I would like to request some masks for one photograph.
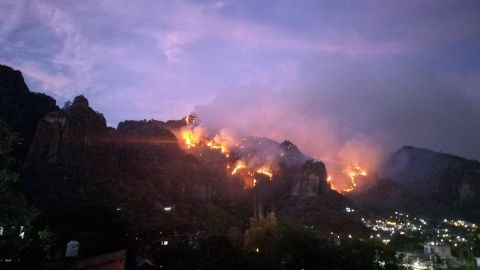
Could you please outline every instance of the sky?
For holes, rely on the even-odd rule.
[[[435,0],[415,1],[306,1],[302,0],[228,1],[123,1],[119,0],[73,1],[1,0],[0,5],[0,62],[21,70],[31,90],[48,94],[55,98],[60,106],[77,95],[84,94],[94,109],[104,114],[110,126],[127,119],[178,119],[194,111],[211,129],[224,129],[239,135],[267,136],[280,141],[288,139],[299,145],[301,150],[314,157],[334,164],[353,159],[370,164],[377,163],[382,156],[404,145],[418,146],[480,160],[480,1]]]

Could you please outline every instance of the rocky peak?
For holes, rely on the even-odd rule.
[[[24,94],[29,92],[27,85],[25,83],[21,71],[15,70],[8,66],[0,65],[0,93],[4,94],[7,93],[11,93],[15,92]]]
[[[10,128],[22,138],[22,144],[16,146],[14,153],[17,160],[23,161],[27,153],[35,132],[37,126],[37,122],[47,113],[58,110],[54,99],[44,94],[30,92],[26,84],[20,71],[16,70],[4,65],[0,65],[0,119],[6,122]]]
[[[75,97],[73,102],[72,105],[72,106],[76,107],[89,108],[89,103],[87,98],[86,98],[82,95]]]
[[[66,119],[69,126],[72,130],[76,130],[83,133],[90,134],[104,133],[107,129],[106,124],[106,120],[102,114],[97,112],[90,107],[88,99],[81,95],[76,97],[71,105],[65,107],[60,114],[50,115],[50,117],[54,116]]]

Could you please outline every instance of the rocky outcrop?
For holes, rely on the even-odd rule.
[[[302,166],[299,173],[293,181],[292,186],[292,194],[295,196],[314,196],[319,194],[331,190],[327,182],[327,173],[326,168],[323,162],[310,160],[305,162]]]
[[[108,131],[104,117],[90,108],[86,99],[82,96],[75,98],[73,104],[60,111],[50,113],[39,121],[37,130],[24,166],[23,176],[30,197],[42,205],[55,205],[60,202],[67,204],[83,200],[87,202],[92,200],[94,193],[91,189],[93,182],[101,190],[99,171],[103,170],[102,164],[105,160],[109,149],[108,145],[111,139],[108,135]]]
[[[20,71],[11,68],[6,66],[0,65],[0,119],[6,122],[13,131],[19,134],[22,139],[22,144],[17,147],[14,153],[17,160],[23,161],[27,153],[34,135],[37,126],[37,122],[48,113],[54,111],[58,110],[55,100],[47,95],[30,92],[26,84]]]

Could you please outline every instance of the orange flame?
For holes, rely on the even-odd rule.
[[[332,181],[333,177],[332,179],[332,176],[328,176],[327,178],[327,182],[330,186],[331,189],[337,191],[337,190]]]
[[[246,168],[246,164],[242,161],[241,160],[237,161],[237,162],[231,174],[234,175],[236,174],[238,170]]]
[[[264,165],[259,168],[257,168],[255,172],[262,174],[263,174],[269,177],[270,181],[271,179],[273,175],[273,174],[270,167],[269,167],[265,165]]]
[[[210,148],[219,150],[223,153],[228,153],[228,149],[226,145],[219,143],[218,143],[214,140],[210,140],[212,141],[208,141],[206,145]]]
[[[358,165],[349,165],[343,172],[350,178],[351,182],[351,186],[347,188],[342,189],[342,191],[347,193],[353,191],[357,186],[356,178],[359,176],[367,176],[367,171],[363,169]]]
[[[195,147],[199,144],[200,140],[200,138],[193,133],[195,132],[191,132],[193,131],[188,129],[182,132],[182,137],[184,141],[186,147],[190,149]]]
[[[213,139],[206,137],[206,131],[202,126],[190,127],[184,127],[181,133],[184,148],[193,150],[202,147],[207,147],[211,149],[220,151],[226,158],[230,157],[230,148],[235,146],[235,140],[229,138],[228,134],[220,132]],[[257,179],[254,178],[255,173],[261,174],[267,176],[271,182],[273,175],[273,171],[270,165],[262,164],[261,166],[249,164],[242,160],[237,160],[233,166],[230,162],[226,166],[231,175],[239,174],[243,178],[246,188],[253,188],[257,183]],[[187,124],[194,123],[195,118],[188,116],[184,118],[184,119]],[[241,170],[245,170],[245,172],[239,173]]]

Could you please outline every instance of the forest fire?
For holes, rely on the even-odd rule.
[[[196,136],[194,134],[191,130],[184,130],[186,131],[182,132],[182,137],[187,148],[192,148],[198,145],[199,141],[199,138]]]
[[[272,169],[264,165],[263,166],[255,170],[257,171],[254,172],[258,173],[263,174],[269,177],[270,181],[273,175],[272,171],[270,170]]]
[[[218,134],[212,139],[207,136],[206,129],[201,126],[196,126],[188,124],[180,132],[182,140],[181,144],[182,144],[184,148],[192,150],[204,148],[207,148],[221,152],[228,160],[226,168],[230,175],[235,176],[233,175],[243,178],[244,184],[246,188],[253,188],[257,182],[255,175],[258,174],[264,175],[270,181],[272,180],[273,174],[272,166],[265,164],[249,163],[241,159],[231,160],[230,157],[230,149],[240,146],[233,144],[228,144],[224,139],[222,142],[222,137]],[[188,116],[184,118],[185,123],[193,123],[197,119],[192,116]]]
[[[238,170],[246,168],[246,164],[242,161],[240,160],[238,161],[237,162],[237,163],[231,173],[231,175],[235,175],[236,174]]]
[[[216,150],[223,154],[227,161],[226,170],[231,175],[243,178],[244,182],[246,188],[253,188],[257,183],[256,174],[264,175],[270,182],[274,176],[272,160],[256,159],[252,162],[251,158],[238,156],[238,150],[244,150],[245,145],[234,140],[225,140],[225,134],[223,137],[221,132],[214,134],[209,134],[208,130],[204,126],[199,124],[195,116],[188,116],[183,119],[187,125],[182,128],[180,132],[182,139],[181,144],[187,149],[194,150],[207,149]],[[357,186],[358,178],[362,176],[367,176],[367,170],[354,163],[341,169],[330,168],[333,175],[328,175],[327,182],[331,189],[341,193],[348,193],[353,191]],[[279,155],[283,157],[283,153]]]
[[[358,165],[349,165],[348,168],[343,171],[350,179],[351,183],[351,186],[347,188],[342,189],[343,192],[347,193],[352,191],[357,187],[357,183],[356,178],[359,176],[367,176],[367,171],[363,169]]]
[[[343,177],[347,177],[349,179],[350,183],[347,187],[341,188],[336,187],[333,182],[333,178],[330,174],[327,178],[327,182],[330,186],[331,189],[336,191],[340,193],[348,193],[354,191],[357,186],[357,181],[359,176],[367,176],[368,174],[366,170],[361,168],[359,165],[349,165],[346,169],[342,171],[343,175]]]
[[[226,145],[219,143],[218,143],[214,140],[210,140],[212,141],[208,141],[206,145],[210,148],[213,149],[217,149],[221,151],[222,153],[226,153],[228,152],[227,149],[228,149]],[[228,158],[228,155],[227,156]]]
[[[215,138],[211,140],[205,137],[203,129],[197,127],[192,129],[187,128],[182,131],[181,135],[183,139],[183,143],[187,149],[191,149],[200,146],[205,146],[211,149],[215,150],[219,150],[223,153],[228,157],[228,148],[225,143],[217,142]],[[195,121],[190,119],[186,116],[185,121]]]

